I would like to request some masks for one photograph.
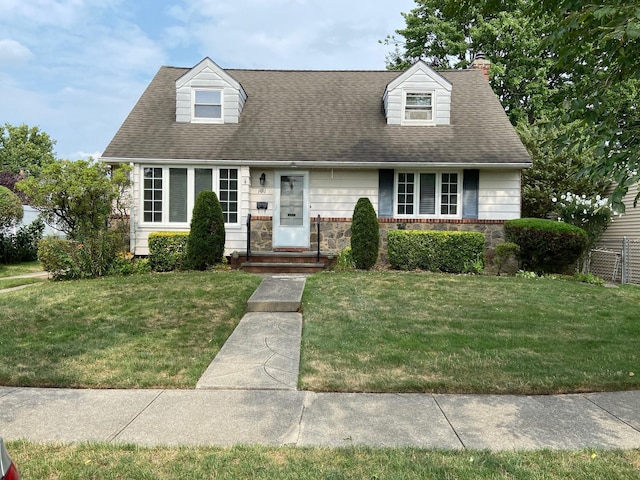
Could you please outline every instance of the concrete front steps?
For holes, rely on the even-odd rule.
[[[253,273],[285,273],[302,274],[315,273],[323,270],[333,265],[337,261],[337,257],[334,253],[321,252],[319,259],[317,252],[306,251],[298,252],[275,252],[271,251],[263,252],[252,252],[248,260],[245,252],[241,252],[237,258],[231,258],[230,265],[234,268]]]

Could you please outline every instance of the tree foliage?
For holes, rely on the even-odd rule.
[[[226,235],[222,208],[215,192],[209,191],[202,191],[196,196],[187,244],[187,267],[197,270],[203,270],[221,262],[224,252],[224,248]]]
[[[15,225],[21,221],[24,213],[22,204],[20,198],[7,188],[3,186],[0,186],[0,232]]]
[[[569,148],[558,151],[548,147],[572,129],[571,125],[566,126],[562,125],[556,127],[530,126],[522,121],[517,127],[520,138],[532,157],[532,167],[523,171],[522,194],[522,217],[545,218],[556,209],[552,199],[568,192],[579,192],[590,197],[603,193],[607,185],[606,181],[593,181],[587,177],[577,174],[595,163],[594,155],[589,151],[579,151],[575,148]]]
[[[124,191],[129,186],[128,167],[121,167],[112,171],[109,166],[97,162],[81,160],[75,161],[59,160],[43,165],[39,176],[31,176],[19,182],[16,187],[25,193],[29,198],[33,207],[40,211],[47,222],[54,225],[72,239],[81,240],[85,237],[108,227],[111,214],[114,207],[122,211],[127,206],[122,203]]]
[[[563,98],[564,114],[560,121],[576,121],[589,131],[590,136],[566,135],[564,145],[594,150],[597,161],[589,170],[591,178],[598,179],[611,175],[618,185],[611,198],[614,209],[624,211],[622,200],[630,185],[640,182],[640,120],[637,106],[640,102],[640,0],[601,0],[595,3],[584,0],[544,0],[532,8],[532,14],[536,11],[550,18],[556,27],[544,41],[544,45],[553,55],[558,69],[564,71],[574,86],[572,94]]]
[[[541,40],[553,26],[546,17],[528,15],[529,0],[503,0],[497,9],[490,0],[476,0],[467,2],[462,6],[460,0],[416,0],[416,8],[404,14],[406,28],[395,31],[398,36],[388,36],[385,43],[395,45],[396,49],[388,58],[388,67],[392,69],[403,69],[419,60],[424,60],[436,69],[457,68],[467,68],[478,52],[482,52],[491,62],[491,84],[514,125],[523,120],[531,124],[540,119],[549,108],[549,97],[563,86],[562,77],[554,68],[551,59],[541,53]]]
[[[17,174],[22,171],[32,174],[37,174],[42,167],[55,159],[53,148],[56,142],[50,138],[48,134],[42,131],[37,127],[30,127],[25,124],[14,126],[6,122],[5,125],[0,127],[0,171],[7,171]]]

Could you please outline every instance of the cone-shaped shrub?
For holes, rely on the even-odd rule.
[[[351,248],[353,261],[357,269],[369,269],[374,266],[377,260],[379,248],[379,226],[377,217],[373,206],[368,198],[360,198],[356,204],[353,215],[351,233]]]
[[[189,268],[197,270],[204,270],[208,267],[220,262],[224,252],[225,237],[224,218],[221,206],[215,192],[203,191],[198,194],[195,202],[187,245],[187,264]]]

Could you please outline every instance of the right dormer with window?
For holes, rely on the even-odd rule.
[[[450,125],[451,99],[452,84],[422,61],[420,61],[387,85],[383,98],[386,119],[388,125],[419,126]]]

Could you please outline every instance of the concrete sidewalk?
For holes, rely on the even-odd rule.
[[[38,442],[65,442],[98,441],[147,445],[224,445],[245,444],[340,447],[354,445],[381,447],[415,446],[424,448],[514,450],[527,449],[640,448],[640,391],[627,392],[550,396],[511,396],[475,395],[319,393],[298,391],[250,390],[88,390],[12,388],[0,387],[0,434],[7,440],[25,439]]]
[[[339,447],[357,445],[380,447],[414,446],[423,448],[512,450],[521,449],[640,448],[640,391],[549,396],[332,393],[296,391],[303,317],[298,312],[305,282],[304,277],[266,277],[249,301],[250,312],[245,316],[193,390],[85,390],[0,387],[0,435],[6,440],[25,439],[38,442],[66,442],[96,441],[133,443],[143,445],[222,445],[247,444]]]

